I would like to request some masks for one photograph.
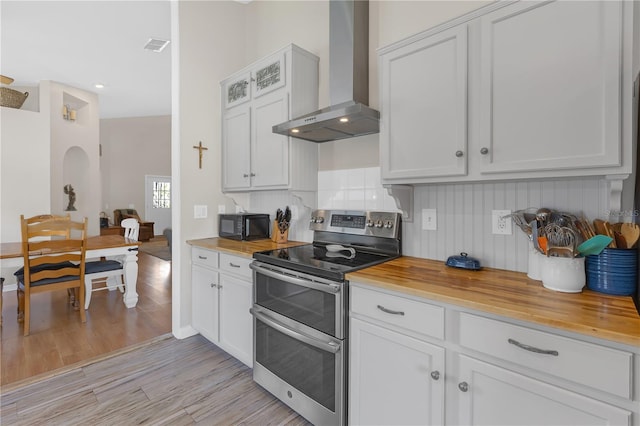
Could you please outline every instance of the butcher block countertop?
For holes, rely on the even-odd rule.
[[[580,293],[562,293],[544,288],[541,282],[529,279],[524,273],[487,268],[477,271],[471,271],[447,267],[444,262],[406,256],[397,259],[347,274],[348,280],[449,304],[590,336],[633,346],[640,346],[640,317],[631,297],[611,296],[585,289]],[[309,243],[293,241],[282,244],[276,244],[270,240],[238,241],[220,238],[206,238],[186,241],[189,245],[251,258],[254,252],[301,245]]]
[[[286,243],[277,244],[269,239],[246,241],[239,241],[216,237],[211,238],[197,239],[187,241],[188,244],[201,248],[225,252],[235,255],[247,257],[251,258],[254,252],[291,247],[310,243],[305,242],[290,241]]]
[[[472,271],[447,267],[444,262],[405,256],[391,261],[347,274],[346,278],[351,282],[362,283],[398,292],[524,321],[634,346],[640,346],[640,317],[631,297],[605,295],[585,288],[581,293],[562,293],[544,288],[541,282],[529,279],[524,273],[487,268],[477,271]]]

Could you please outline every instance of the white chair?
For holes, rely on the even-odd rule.
[[[123,281],[126,286],[125,276],[122,263],[115,260],[100,260],[85,263],[85,304],[84,309],[87,310],[90,304],[92,292],[107,289],[111,291],[117,287],[122,294],[124,292]],[[139,222],[135,219],[129,218],[122,221],[121,225],[124,229],[124,236],[129,239],[137,241],[139,233]],[[93,280],[99,280],[103,285],[98,287],[94,287]]]
[[[139,230],[140,228],[140,223],[136,219],[132,218],[128,218],[121,221],[121,227],[125,228],[124,237],[133,240],[138,241]]]

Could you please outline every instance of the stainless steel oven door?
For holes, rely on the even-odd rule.
[[[346,324],[345,316],[347,311],[342,283],[255,261],[250,265],[254,272],[254,304],[261,306],[288,318],[340,339],[345,337],[344,325]]]
[[[255,381],[311,422],[318,425],[343,425],[345,421],[345,376],[346,350],[345,341],[334,338],[255,304],[251,310],[254,317],[254,364],[253,377]]]

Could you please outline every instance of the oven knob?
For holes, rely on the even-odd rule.
[[[367,219],[366,226],[369,227],[373,227],[374,225],[373,221],[370,218],[368,221]]]
[[[322,223],[324,222],[324,218],[322,217],[317,217],[315,221],[317,223]]]
[[[393,227],[393,223],[391,221],[387,221],[384,225],[385,228],[389,229]]]
[[[376,220],[375,227],[380,228],[384,227],[383,226],[383,222],[380,220],[378,220],[377,222]]]
[[[316,222],[316,218],[315,217],[311,217],[310,219],[310,223],[314,223]]]

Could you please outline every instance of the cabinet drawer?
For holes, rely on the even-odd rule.
[[[385,293],[353,286],[351,290],[351,311],[355,314],[359,314],[422,334],[440,339],[444,339],[444,308]]]
[[[213,268],[218,268],[218,254],[217,252],[204,249],[197,247],[192,247],[192,263]]]
[[[248,280],[252,280],[252,271],[249,266],[253,259],[230,255],[224,253],[220,253],[220,270],[238,275],[239,275]]]
[[[630,353],[573,339],[559,336],[465,313],[460,313],[459,332],[460,345],[502,359],[530,368],[629,399],[631,395],[632,360],[634,356]]]

